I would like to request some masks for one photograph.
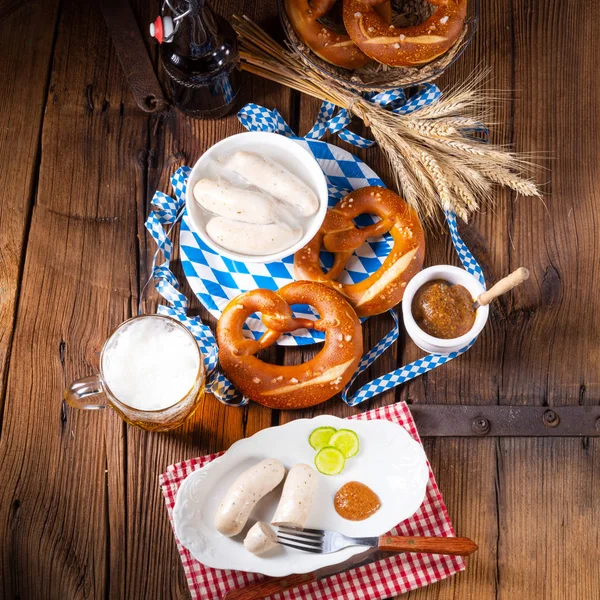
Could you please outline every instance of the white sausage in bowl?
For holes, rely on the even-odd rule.
[[[247,520],[258,501],[277,486],[282,480],[286,471],[282,463],[275,459],[266,459],[248,469],[237,478],[229,489],[218,509],[215,518],[215,528],[224,535],[231,537],[240,533],[246,524]]]
[[[281,497],[271,524],[275,526],[284,526],[299,529],[303,529],[310,513],[312,507],[313,497],[315,493],[317,485],[317,474],[313,468],[305,464],[296,464],[289,472],[285,482]]]
[[[206,226],[207,235],[216,243],[226,249],[248,255],[266,255],[281,251],[292,246],[302,238],[302,228],[292,229],[287,223],[281,222],[262,225],[258,224],[251,224],[220,217],[213,217]]]
[[[206,210],[217,215],[238,221],[264,225],[279,221],[279,213],[274,201],[264,193],[237,187],[227,180],[219,180],[204,178],[198,181],[194,187],[193,192],[195,200]]]
[[[258,555],[265,553],[278,545],[277,539],[275,534],[268,524],[262,522],[258,522],[250,528],[243,542],[246,549],[251,552]]]
[[[281,165],[266,157],[243,151],[238,151],[225,162],[225,166],[235,172],[257,188],[261,189],[280,201],[294,206],[305,216],[313,215],[319,209],[319,201],[314,191],[300,179]]]

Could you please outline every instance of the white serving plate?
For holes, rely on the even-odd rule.
[[[354,430],[359,436],[360,452],[348,461],[343,472],[335,477],[318,474],[318,485],[307,527],[332,530],[351,536],[380,536],[415,513],[423,502],[428,478],[428,467],[424,450],[403,427],[386,420],[345,420],[332,416],[324,415],[311,419],[299,419],[282,426],[266,429],[233,444],[225,454],[187,477],[179,488],[173,513],[175,533],[182,545],[187,548],[195,559],[212,568],[241,570],[279,577],[297,573],[305,573],[344,561],[366,549],[359,546],[328,554],[314,554],[280,546],[260,557],[245,550],[242,542],[249,527],[258,520],[269,522],[274,514],[283,483],[260,501],[241,534],[233,538],[225,537],[215,529],[214,520],[217,509],[233,481],[246,469],[265,458],[277,458],[288,469],[298,463],[313,465],[315,452],[308,443],[308,437],[315,428],[326,425]],[[333,498],[338,489],[348,481],[358,481],[370,487],[381,499],[381,509],[364,521],[354,522],[343,519],[334,511]]]
[[[186,204],[191,227],[200,237],[205,244],[221,255],[233,260],[248,263],[267,263],[277,261],[292,255],[310,241],[318,231],[325,217],[328,203],[328,191],[325,176],[314,156],[291,139],[279,134],[264,132],[245,132],[227,137],[211,147],[201,156],[192,169],[187,183]],[[297,243],[282,251],[267,255],[247,255],[225,249],[213,241],[205,231],[210,215],[202,209],[193,197],[194,186],[202,177],[213,176],[212,167],[217,159],[231,155],[238,151],[245,151],[255,153],[273,160],[298,177],[314,191],[319,201],[319,210],[306,220],[302,237]]]

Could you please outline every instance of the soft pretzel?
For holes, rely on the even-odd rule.
[[[319,231],[309,244],[295,254],[294,260],[295,278],[324,283],[336,289],[348,299],[360,317],[382,313],[399,303],[402,299],[406,284],[421,269],[424,258],[425,246],[424,233],[416,212],[399,196],[386,188],[371,186],[354,191],[329,210]],[[354,284],[342,284],[334,280],[342,271],[353,252],[369,238],[379,236],[387,232],[393,237],[393,247],[383,264],[377,271],[361,282]],[[364,213],[377,215],[381,220],[367,227],[358,229],[352,219]],[[320,266],[319,255],[322,247],[334,254],[334,264],[326,274]]]
[[[350,304],[339,294],[328,286],[308,281],[298,281],[289,284],[277,291],[262,289],[246,292],[233,299],[225,308],[218,322],[217,331],[220,363],[226,375],[245,396],[263,405],[278,409],[293,409],[309,407],[327,400],[342,390],[355,371],[362,355],[362,332],[359,319]],[[272,345],[282,333],[294,331],[301,328],[312,329],[325,332],[325,342],[319,353],[309,361],[298,365],[283,366],[266,363],[255,356],[257,352]],[[247,317],[256,312],[260,312],[267,330],[258,341],[242,336],[242,327]],[[313,306],[321,317],[317,320],[294,318],[290,306],[296,304],[307,304]]]
[[[385,0],[343,0],[343,15],[345,27],[350,37],[365,54],[381,63],[394,67],[418,65],[430,62],[450,49],[458,39],[461,33],[466,16],[467,0],[426,0],[431,4],[437,6],[435,12],[421,24],[409,27],[396,27],[390,24],[376,11],[376,6]]]
[[[372,60],[360,50],[347,34],[338,32],[322,24],[318,20],[327,14],[333,7],[337,0],[285,0],[285,10],[294,29],[303,42],[316,54],[324,60],[337,66],[349,69],[356,69],[364,66]]]

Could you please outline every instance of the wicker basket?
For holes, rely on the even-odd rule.
[[[355,90],[366,91],[379,91],[411,86],[433,80],[446,70],[463,52],[471,40],[477,28],[479,9],[479,0],[470,0],[467,18],[460,37],[450,50],[432,62],[420,66],[402,67],[392,67],[375,62],[357,70],[350,70],[335,66],[322,59],[304,45],[291,25],[284,6],[284,0],[279,0],[279,15],[291,49],[300,55],[310,68],[314,68],[330,77],[345,87]],[[427,19],[434,11],[435,7],[425,0],[391,0],[395,15],[394,22],[399,26],[414,25]]]

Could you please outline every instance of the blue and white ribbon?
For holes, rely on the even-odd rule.
[[[175,194],[175,199],[159,191],[155,193],[152,203],[156,208],[149,215],[146,226],[157,244],[157,250],[153,260],[152,277],[160,294],[169,302],[170,306],[159,306],[158,313],[168,315],[178,319],[188,327],[195,336],[205,357],[205,364],[207,372],[207,389],[225,404],[241,406],[249,401],[239,394],[228,379],[217,370],[218,352],[216,341],[209,327],[203,324],[199,318],[187,316],[188,301],[179,290],[178,283],[170,269],[172,246],[169,236],[170,230],[182,216],[185,202],[185,185],[191,169],[184,166],[177,170],[171,180]],[[459,356],[468,350],[474,342],[455,352],[448,354],[431,354],[375,379],[350,395],[350,389],[358,376],[363,372],[399,338],[399,321],[396,311],[389,310],[394,322],[394,328],[379,341],[361,360],[354,376],[342,392],[342,398],[351,407],[427,372]],[[341,139],[358,147],[369,147],[376,143],[346,130],[352,116],[347,109],[340,109],[331,103],[323,101],[315,124],[306,135],[306,139],[319,140],[327,131],[337,134]],[[407,99],[403,89],[392,90],[364,95],[365,99],[400,114],[408,114],[437,101],[442,93],[434,84],[424,84],[416,94]],[[264,131],[276,133],[289,137],[297,137],[278,111],[250,103],[244,106],[238,113],[238,117],[243,126],[250,131]],[[465,269],[476,277],[485,287],[485,282],[481,268],[458,234],[456,219],[454,213],[446,212],[446,217],[453,244]],[[155,263],[161,251],[165,260],[160,266]]]
[[[324,101],[321,106],[315,124],[304,137],[308,139],[321,139],[327,131],[336,134],[343,140],[359,148],[367,148],[372,146],[376,143],[346,129],[352,118],[350,111],[338,107],[333,103]],[[424,84],[418,92],[407,99],[404,90],[400,88],[373,94],[365,94],[363,98],[375,104],[388,108],[393,112],[400,114],[408,114],[430,105],[437,101],[441,96],[441,92],[435,84]],[[297,137],[281,116],[276,110],[268,110],[258,105],[250,103],[244,106],[238,113],[238,117],[243,126],[252,131],[265,131],[279,133],[289,137]]]
[[[241,406],[247,403],[248,399],[239,394],[229,380],[217,370],[218,360],[218,346],[211,329],[198,318],[187,315],[188,303],[187,298],[179,290],[179,285],[176,278],[170,269],[173,246],[168,234],[182,216],[185,205],[185,186],[191,170],[188,166],[182,166],[172,175],[171,182],[175,195],[175,199],[157,190],[151,203],[157,208],[149,213],[145,226],[157,244],[157,249],[153,257],[151,277],[154,281],[157,290],[169,304],[169,306],[159,305],[157,313],[175,318],[187,327],[195,337],[203,354],[206,373],[206,389],[222,402],[229,405]],[[162,252],[164,260],[161,265],[157,264],[158,256]]]
[[[350,406],[356,406],[364,401],[424,374],[437,367],[442,365],[464,353],[474,344],[475,340],[457,351],[447,354],[432,353],[375,379],[364,385],[349,397],[350,390],[357,377],[363,372],[396,341],[399,335],[399,319],[395,310],[388,310],[395,323],[394,328],[368,352],[363,356],[354,375],[342,392],[342,399]],[[470,251],[458,234],[456,219],[454,213],[446,212],[445,216],[451,233],[451,239],[464,268],[478,279],[485,288],[485,281],[482,270]]]
[[[337,135],[346,142],[361,148],[367,148],[372,146],[376,143],[346,129],[352,120],[352,115],[348,109],[340,109],[332,103],[323,101],[315,124],[305,137],[313,139],[321,139],[327,131]],[[441,97],[441,92],[435,84],[425,84],[416,94],[407,99],[405,92],[402,88],[375,93],[366,94],[362,97],[370,102],[389,109],[394,113],[403,114],[408,114],[434,103]]]

